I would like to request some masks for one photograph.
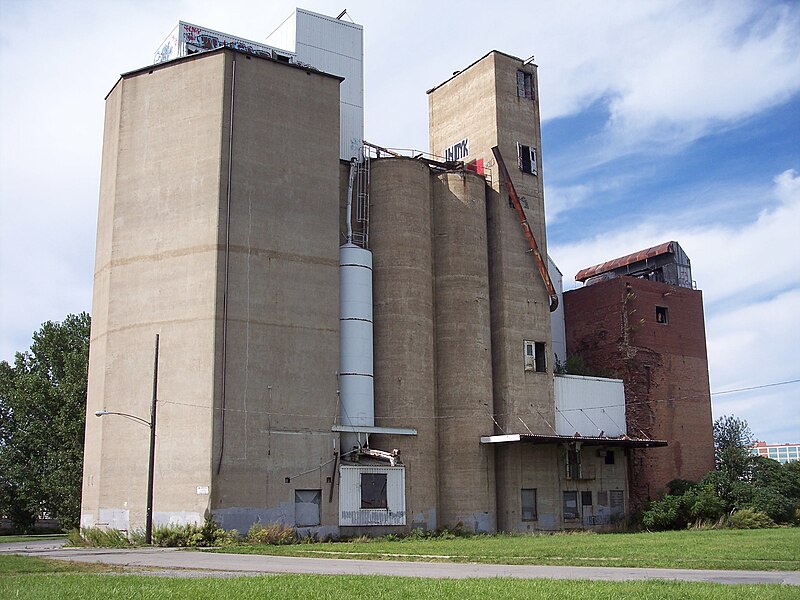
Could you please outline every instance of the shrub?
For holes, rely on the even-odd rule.
[[[238,540],[238,533],[235,529],[229,531],[222,528],[212,519],[207,518],[202,526],[192,524],[163,526],[154,528],[153,535],[153,543],[158,546],[165,547],[205,547],[231,545]]]
[[[684,497],[667,495],[661,500],[652,502],[647,510],[642,513],[642,523],[646,528],[654,530],[662,530],[682,528],[688,524],[687,513],[684,506]]]
[[[255,544],[284,545],[294,544],[299,542],[298,536],[294,528],[280,523],[271,523],[264,527],[261,523],[256,523],[249,529],[246,539],[248,543]]]
[[[741,529],[757,529],[774,527],[775,523],[768,515],[751,509],[745,508],[734,513],[729,519],[729,523],[732,528]]]
[[[794,515],[795,504],[778,491],[772,488],[759,488],[754,490],[752,497],[745,507],[767,515],[774,521],[780,523],[786,523],[791,521]]]
[[[68,539],[71,546],[96,547],[123,547],[130,546],[131,542],[125,532],[115,529],[102,529],[95,527],[74,529],[68,533]]]

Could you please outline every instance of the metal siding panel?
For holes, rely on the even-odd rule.
[[[296,48],[296,12],[293,13],[266,38],[265,43],[288,51],[294,53]]]
[[[341,465],[340,470],[340,505],[339,526],[364,526],[405,525],[406,521],[405,510],[405,467],[357,466],[351,466]],[[380,509],[361,509],[360,484],[360,477],[361,473],[387,473],[387,498],[388,510]]]
[[[615,437],[626,434],[625,421],[625,405],[624,386],[621,380],[569,375],[559,375],[554,378],[554,384],[556,411],[556,430],[559,435],[572,435],[577,432],[584,436],[598,436],[602,430],[606,436]]]

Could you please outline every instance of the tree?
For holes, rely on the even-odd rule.
[[[753,435],[746,421],[733,416],[726,415],[715,420],[713,425],[714,447],[715,445],[716,482],[720,496],[727,504],[730,511],[743,502],[742,493],[747,494],[751,492],[749,486],[743,486],[743,482],[750,482],[752,475],[753,457],[749,449],[753,442]]]
[[[0,362],[0,513],[5,513],[18,529],[28,529],[36,517],[45,514],[58,519],[63,528],[75,527],[79,522],[87,382],[90,317],[86,312],[77,315],[68,315],[61,323],[48,321],[34,334],[30,351],[16,353],[13,367],[5,361]]]

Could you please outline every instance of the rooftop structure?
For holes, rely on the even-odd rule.
[[[619,258],[580,270],[575,276],[575,280],[588,285],[616,277],[626,276],[646,279],[689,288],[695,287],[692,279],[690,260],[677,242],[671,241]]]

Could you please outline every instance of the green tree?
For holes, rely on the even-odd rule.
[[[733,416],[726,415],[715,420],[713,426],[716,470],[718,476],[716,481],[718,494],[728,505],[729,510],[735,508],[740,494],[740,483],[750,481],[752,476],[753,457],[750,452],[749,448],[753,443],[753,435],[746,421]]]
[[[67,316],[62,323],[48,321],[34,334],[30,351],[16,353],[13,367],[4,361],[0,362],[0,513],[5,513],[20,530],[28,529],[36,517],[45,513],[58,520],[64,528],[76,526],[79,522],[90,325],[88,313]]]

